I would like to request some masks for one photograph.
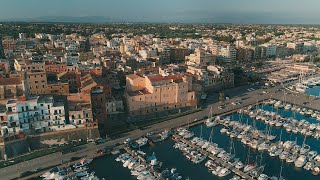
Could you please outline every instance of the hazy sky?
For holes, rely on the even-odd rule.
[[[216,22],[249,23],[313,23],[320,24],[320,0],[0,0],[0,20],[24,19],[31,18],[35,18],[47,16],[70,16],[74,17],[93,16],[101,16],[109,19],[127,21],[167,22]]]

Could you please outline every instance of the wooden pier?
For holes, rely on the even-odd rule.
[[[146,160],[138,154],[130,149],[130,148],[127,147],[123,148],[127,151],[126,152],[130,154],[134,157],[138,157],[140,161],[140,163],[141,161],[143,165],[147,165]]]
[[[235,168],[235,167],[227,163],[222,161],[222,160],[217,157],[214,156],[210,153],[193,144],[189,141],[185,139],[180,136],[175,134],[176,135],[173,135],[175,141],[179,141],[184,143],[194,148],[198,151],[210,158],[212,160],[222,165],[227,168],[235,174],[245,179],[248,179],[253,180],[253,178],[247,174],[240,170]]]

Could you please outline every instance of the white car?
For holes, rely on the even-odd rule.
[[[131,138],[127,138],[124,142],[124,144],[128,144],[131,140]]]

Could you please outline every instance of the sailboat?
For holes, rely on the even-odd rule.
[[[256,178],[258,178],[260,175],[261,174],[263,173],[265,166],[266,165],[262,165],[262,158],[263,160],[262,154],[263,154],[261,151],[260,156],[259,167],[255,168],[250,173],[251,177]],[[256,161],[258,161],[258,157],[257,155]]]
[[[254,169],[257,165],[255,162],[251,162],[250,164],[250,146],[248,150],[247,164],[244,168],[243,170],[245,173],[250,171]]]
[[[212,127],[218,125],[218,123],[214,120],[213,122],[212,117],[213,119],[212,114],[213,114],[212,110],[212,106],[211,106],[209,114],[207,119],[205,123],[207,127]]]

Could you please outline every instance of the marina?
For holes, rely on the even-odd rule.
[[[317,151],[320,147],[318,134],[320,129],[318,111],[271,99],[259,104],[250,106],[234,111],[227,115],[212,117],[212,112],[199,124],[192,126],[189,122],[183,127],[156,133],[151,132],[138,139],[128,139],[124,142],[126,147],[119,151],[114,151],[110,154],[96,158],[88,165],[86,176],[93,175],[100,179],[160,179],[162,174],[179,179],[270,179],[294,179],[298,177],[310,179],[317,179],[319,174],[320,157]],[[149,161],[152,156],[157,162]]]
[[[213,168],[209,169],[210,163],[214,162],[231,171],[226,173],[225,179],[237,179],[241,178],[248,179],[269,178],[276,179],[292,179],[297,176],[303,177],[304,176],[310,179],[317,179],[317,172],[316,161],[318,156],[316,150],[319,149],[319,140],[313,136],[307,136],[301,133],[287,132],[283,125],[276,126],[276,122],[271,125],[266,125],[264,121],[258,120],[253,116],[249,116],[250,112],[247,106],[240,112],[234,113],[229,116],[219,118],[215,117],[209,122],[209,118],[202,124],[192,127],[179,128],[173,136],[174,140],[168,139],[150,146],[143,147],[144,151],[151,153],[154,152],[160,157],[163,162],[164,166],[174,167],[181,170],[181,174],[191,179],[197,178],[197,176],[193,177],[191,171],[186,171],[187,167],[195,171],[200,171],[204,179],[218,179],[220,175],[214,175],[212,172]],[[227,163],[222,162],[221,157],[217,157],[212,154],[191,142],[196,136],[201,137],[206,142],[211,142],[226,150],[230,149],[230,142],[234,142],[234,153],[232,157],[243,163],[237,166],[243,168],[247,165],[250,170],[250,165],[257,167],[263,167],[263,173],[254,178],[249,175],[253,173],[246,173],[242,170],[235,168],[235,164]],[[319,122],[316,115],[308,115],[295,112],[285,107],[275,108],[270,103],[271,100],[260,105],[249,107],[253,112],[273,112],[279,118],[283,120],[286,118],[294,118],[299,122],[307,122],[305,126],[315,124]],[[233,126],[241,124],[251,126],[252,132],[258,133],[257,138],[261,141],[254,141],[250,144],[244,144],[238,137],[241,133],[234,135],[230,129],[233,123]],[[203,155],[198,155],[198,161],[189,161],[186,156],[176,151],[174,147],[177,142],[179,142],[187,145]],[[282,144],[282,149],[288,148],[295,145],[293,143],[299,144],[301,148],[310,146],[310,150],[305,155],[289,158],[289,151],[282,151],[274,149]],[[228,128],[228,132],[222,133],[224,128]],[[304,111],[308,112],[308,109],[301,108],[302,113]],[[315,159],[312,164],[307,160]],[[316,133],[317,126],[312,130]],[[300,160],[302,162],[303,166],[299,165]],[[200,157],[205,157],[203,161]],[[214,126],[211,122],[215,121]],[[248,142],[253,139],[247,139]],[[175,161],[171,162],[174,157]],[[313,114],[318,112],[315,110]],[[304,142],[307,145],[303,146]]]

